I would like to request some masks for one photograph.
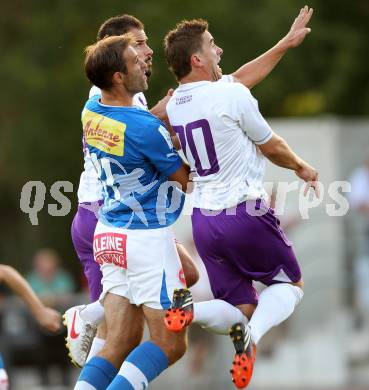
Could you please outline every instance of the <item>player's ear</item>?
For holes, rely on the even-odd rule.
[[[202,66],[202,61],[200,55],[198,53],[194,53],[191,57],[191,64],[192,68],[198,68]]]
[[[124,74],[120,72],[115,72],[112,77],[112,81],[113,85],[122,84],[123,84]]]

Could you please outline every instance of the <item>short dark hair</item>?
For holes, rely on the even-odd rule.
[[[127,47],[134,44],[134,39],[131,34],[123,34],[125,35],[114,36],[105,38],[92,45],[88,46],[85,50],[86,55],[85,60],[85,72],[91,83],[103,90],[109,90],[112,86],[112,77],[115,72],[120,72],[127,73],[127,69],[125,60],[123,54]]]
[[[115,36],[125,34],[133,28],[144,29],[144,26],[142,22],[133,16],[125,14],[113,17],[112,17],[105,21],[99,28],[97,36],[97,40],[100,40],[106,37],[111,36]]]
[[[178,81],[180,80],[191,72],[191,56],[197,51],[201,49],[203,42],[203,34],[208,28],[208,22],[202,19],[189,20],[185,20],[176,25],[175,29],[168,32],[164,40],[164,45],[166,60],[171,70],[175,75]]]

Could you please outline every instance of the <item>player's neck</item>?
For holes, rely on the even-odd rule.
[[[125,91],[111,89],[113,90],[107,91],[102,90],[101,101],[102,104],[110,106],[132,106],[133,104],[133,96],[129,93]]]
[[[205,81],[212,81],[211,76],[207,74],[204,72],[196,72],[192,71],[192,72],[180,80],[179,84],[184,84],[196,82]]]

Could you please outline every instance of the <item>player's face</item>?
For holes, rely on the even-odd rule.
[[[124,74],[124,82],[125,89],[133,95],[140,92],[144,91],[148,88],[146,72],[147,72],[147,66],[146,62],[141,59],[138,54],[136,50],[132,46],[128,46],[124,53],[125,58],[127,67],[127,74]]]
[[[136,44],[135,49],[137,52],[140,59],[144,61],[147,65],[147,69],[146,73],[147,77],[150,77],[152,72],[152,62],[153,50],[147,45],[148,38],[146,35],[144,30],[133,28],[135,29],[133,29],[129,31],[134,37],[136,41]]]
[[[203,43],[201,51],[205,66],[206,71],[209,73],[210,79],[212,81],[216,81],[222,77],[222,70],[218,65],[220,61],[223,50],[215,44],[214,39],[208,30],[203,33]]]

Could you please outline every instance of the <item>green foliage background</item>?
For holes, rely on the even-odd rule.
[[[82,167],[80,113],[89,89],[82,67],[84,47],[93,42],[99,25],[107,18],[117,14],[130,13],[144,21],[150,44],[155,51],[154,70],[147,97],[151,106],[176,83],[168,70],[163,57],[162,40],[166,32],[182,19],[200,17],[209,20],[211,32],[225,52],[222,62],[223,73],[228,73],[257,56],[273,45],[287,32],[292,21],[303,3],[295,0],[246,0],[128,1],[106,0],[102,1],[72,0],[1,0],[0,27],[0,80],[1,84],[0,105],[0,173],[0,197],[1,217],[0,262],[10,263],[24,270],[30,267],[30,259],[34,250],[41,246],[52,246],[61,252],[67,267],[77,274],[81,271],[70,241],[70,225],[76,205],[76,192]],[[343,116],[364,116],[369,114],[369,81],[367,61],[369,57],[369,0],[336,1],[330,0],[313,0],[308,4],[316,10],[311,23],[312,32],[302,46],[289,52],[269,77],[253,90],[264,116],[314,116],[327,113]],[[21,212],[19,202],[22,187],[28,180],[42,180],[48,188],[57,180],[68,180],[74,184],[74,194],[66,194],[73,202],[71,213],[65,217],[50,217],[47,212],[47,204],[56,202],[47,194],[43,211],[39,213],[39,226],[31,226],[27,215]]]

